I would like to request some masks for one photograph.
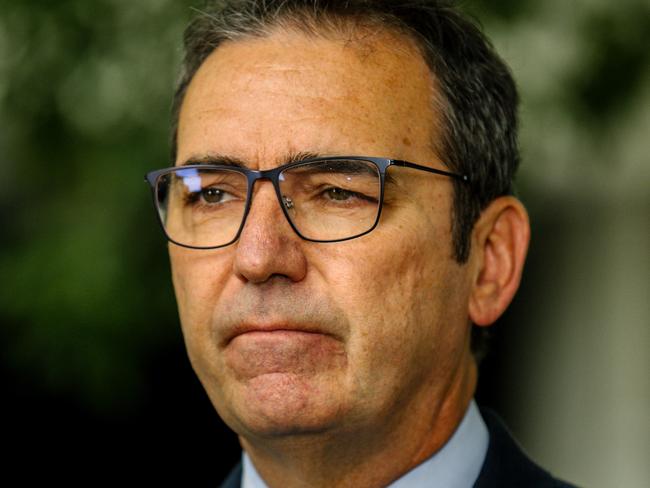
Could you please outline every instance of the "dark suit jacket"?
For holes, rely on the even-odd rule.
[[[474,484],[474,488],[491,488],[495,487],[514,488],[570,488],[574,486],[551,477],[553,476],[538,466],[527,457],[510,434],[501,420],[491,411],[482,409],[481,413],[489,432],[490,439],[486,457],[478,478]],[[241,463],[234,468],[220,488],[240,488],[242,475],[242,468]]]

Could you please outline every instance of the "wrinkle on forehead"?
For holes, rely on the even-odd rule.
[[[262,75],[274,74],[285,77],[287,81],[297,81],[313,76],[317,76],[326,69],[340,72],[348,83],[353,82],[357,85],[364,82],[371,83],[367,76],[368,70],[372,70],[377,78],[388,82],[392,85],[403,83],[419,88],[417,81],[428,80],[430,89],[434,88],[433,77],[414,43],[405,38],[388,33],[378,33],[367,39],[350,41],[327,37],[321,38],[308,38],[299,32],[291,31],[278,31],[268,37],[247,39],[242,41],[225,43],[215,52],[227,50],[235,44],[247,43],[251,49],[260,50],[273,47],[281,47],[297,50],[291,53],[295,56],[302,56],[305,62],[298,65],[286,65],[284,58],[271,56],[257,61],[251,68],[256,71],[250,77],[257,79]],[[228,56],[228,61],[234,65],[248,65],[249,60],[244,57],[234,59]],[[344,70],[339,63],[342,58],[347,60]],[[318,67],[311,62],[318,56]],[[405,75],[415,75],[419,76],[405,79]],[[323,56],[323,52],[328,52],[330,56]]]
[[[271,140],[278,142],[278,130],[293,131],[291,124],[323,124],[322,140],[335,140],[338,132],[343,135],[353,133],[356,126],[364,125],[370,128],[400,124],[403,129],[399,141],[425,140],[432,145],[437,124],[432,102],[435,95],[435,80],[418,50],[407,38],[389,33],[374,33],[361,41],[308,37],[297,31],[278,31],[266,37],[255,37],[226,42],[208,57],[190,84],[182,106],[179,127],[179,150],[187,132],[204,131],[207,138],[210,132],[201,126],[217,123],[223,127],[236,122],[249,139],[256,139],[263,147]],[[289,149],[328,152],[338,147],[302,147],[298,142],[296,147],[285,146],[282,150]],[[269,122],[276,114],[286,123],[284,129]],[[395,154],[366,154],[386,156],[400,156]]]
[[[218,56],[234,68],[229,71],[235,77],[238,73],[237,66],[245,66],[254,70],[248,78],[251,83],[265,78],[270,74],[284,75],[288,82],[316,75],[324,70],[324,65],[344,75],[347,82],[354,82],[358,84],[364,81],[368,69],[376,69],[375,73],[378,78],[382,78],[390,84],[403,83],[419,88],[417,82],[427,80],[430,89],[435,88],[433,76],[425,62],[416,43],[407,36],[397,34],[389,30],[371,31],[367,28],[353,30],[357,35],[344,37],[326,29],[322,31],[322,36],[306,36],[302,30],[276,28],[263,37],[252,37],[234,41],[227,41],[220,45],[207,59]],[[278,48],[293,49],[292,56],[302,56],[304,63],[287,65],[281,56],[273,55],[257,60],[251,67],[249,57],[241,55],[228,55],[233,49],[245,45],[249,47],[248,51],[269,52]],[[348,58],[345,69],[338,69],[338,61]],[[315,55],[318,57],[318,67],[313,64]],[[208,64],[206,60],[197,74]],[[313,84],[306,87],[313,90]],[[327,51],[330,56],[322,56]]]

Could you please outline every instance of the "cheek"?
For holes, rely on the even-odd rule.
[[[189,353],[193,355],[195,349],[209,343],[210,328],[212,312],[220,290],[222,290],[225,277],[228,267],[225,259],[221,259],[217,256],[215,251],[196,251],[171,245],[169,250],[174,288],[183,332]]]
[[[329,262],[337,262],[337,267],[330,267],[328,283],[334,289],[341,308],[346,311],[352,327],[349,347],[351,359],[363,373],[386,385],[401,380],[412,371],[427,371],[427,365],[433,367],[435,361],[440,361],[439,353],[451,339],[446,332],[458,316],[454,302],[458,291],[450,284],[458,282],[460,269],[452,259],[449,250],[450,235],[448,221],[440,222],[446,209],[438,208],[440,219],[421,218],[422,214],[437,215],[428,208],[399,219],[389,219],[368,236],[340,247],[339,253]],[[418,368],[407,368],[414,363],[419,363]]]
[[[435,320],[434,311],[439,310],[440,286],[444,273],[432,257],[433,251],[427,249],[430,245],[427,240],[405,239],[410,245],[403,245],[404,240],[379,236],[376,247],[364,246],[365,253],[341,251],[342,259],[336,259],[337,265],[328,267],[328,284],[341,309],[346,310],[350,323],[354,324],[351,332],[358,342],[358,347],[368,352],[379,351],[379,355],[389,349],[397,352],[405,342],[418,342],[412,335],[424,335]]]

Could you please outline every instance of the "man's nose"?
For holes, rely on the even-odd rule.
[[[304,241],[294,232],[281,209],[273,185],[268,181],[257,181],[252,196],[251,206],[239,239],[235,244],[236,248],[235,252],[234,271],[240,278],[255,283],[262,283],[274,276],[283,276],[293,281],[299,281],[303,279],[307,270],[307,262],[303,251]]]

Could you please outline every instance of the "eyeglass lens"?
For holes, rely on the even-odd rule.
[[[370,161],[342,159],[310,162],[287,168],[279,174],[278,183],[284,212],[296,231],[304,238],[317,241],[334,241],[355,237],[368,231],[375,225],[380,206],[381,192],[380,174],[376,165]],[[216,247],[229,244],[236,238],[245,216],[248,182],[245,174],[235,170],[207,168],[181,168],[160,176],[156,185],[157,206],[166,232],[171,240],[179,244],[194,247]]]

